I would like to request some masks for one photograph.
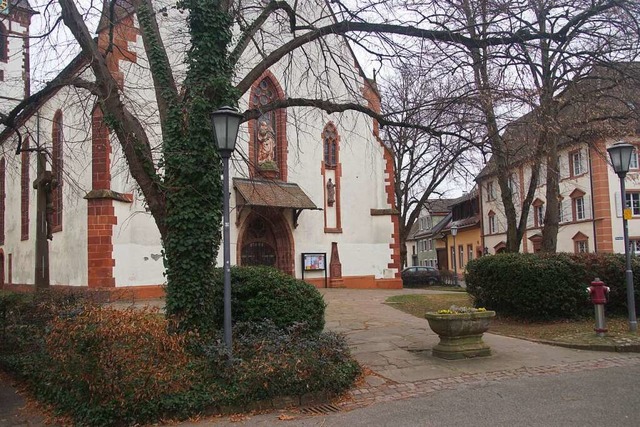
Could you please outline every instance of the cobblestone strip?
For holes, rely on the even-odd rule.
[[[533,377],[540,377],[594,370],[606,368],[631,366],[640,365],[640,358],[624,357],[613,357],[549,366],[519,368],[514,370],[507,370],[473,374],[465,374],[454,377],[417,381],[412,383],[397,383],[388,381],[384,384],[374,387],[368,385],[351,391],[350,398],[340,404],[342,409],[349,410],[370,405],[374,403],[391,401],[421,396],[443,390],[450,390],[462,386],[520,378]]]

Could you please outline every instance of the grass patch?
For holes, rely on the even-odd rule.
[[[436,311],[442,309],[449,309],[452,305],[461,306],[473,306],[473,299],[467,292],[458,292],[449,294],[433,294],[407,295],[391,296],[385,302],[400,310],[413,315],[417,317],[424,318],[424,314],[429,311]]]
[[[496,317],[491,324],[490,333],[526,339],[539,340],[562,341],[570,337],[580,334],[593,332],[594,326],[594,320],[590,319],[537,322],[524,321],[502,316],[498,312]],[[473,306],[473,296],[465,292],[456,294],[436,294],[402,295],[390,297],[385,301],[391,306],[402,311],[423,319],[426,312],[448,309],[451,305],[462,306]],[[607,324],[609,331],[609,335],[628,335],[628,325],[626,317],[607,317]]]

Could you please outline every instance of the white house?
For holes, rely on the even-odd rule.
[[[295,107],[269,113],[242,125],[237,149],[232,158],[231,227],[232,262],[239,265],[268,264],[319,286],[374,287],[401,287],[397,216],[393,212],[392,156],[378,139],[378,124],[361,113],[347,112],[330,116],[320,111]],[[15,129],[4,128],[0,136],[3,151],[0,163],[0,278],[5,288],[32,288],[36,278],[36,191],[33,186],[38,174],[36,153],[25,149],[44,149],[47,154],[47,166],[60,185],[53,190],[49,254],[50,284],[113,290],[125,289],[143,296],[161,295],[164,278],[160,236],[124,160],[119,142],[108,130],[91,94],[80,89],[64,87],[49,91],[15,120]],[[380,102],[374,82],[365,78],[344,39],[336,37],[326,40],[348,60],[323,74],[324,82],[312,82],[313,74],[285,60],[266,70],[241,99],[240,108],[254,107],[277,98],[307,96],[321,87],[338,100],[351,100],[378,110]],[[107,57],[111,72],[120,78],[128,101],[145,113],[149,134],[160,135],[158,114],[153,109],[155,96],[136,17],[125,4],[121,6],[113,34],[115,47]],[[13,0],[7,13],[0,16],[5,61],[0,60],[1,93],[19,100],[29,93],[28,41],[30,10],[27,0]],[[184,16],[173,10],[158,18],[176,75],[180,75],[185,47]],[[59,74],[92,79],[84,59],[79,56]],[[249,49],[241,67],[251,68],[259,56]],[[103,25],[99,28],[98,46],[105,46],[110,34]],[[311,49],[307,53],[323,71],[323,57]],[[22,139],[22,154],[15,155],[19,133]],[[328,6],[316,13],[331,19]],[[13,105],[3,102],[1,112],[7,113]],[[6,32],[26,36],[6,38]]]
[[[624,252],[620,182],[609,163],[607,148],[619,139],[640,147],[638,119],[640,112],[640,91],[637,83],[638,63],[619,64],[619,72],[594,69],[585,80],[569,88],[558,97],[560,104],[564,106],[559,117],[559,124],[562,128],[558,152],[560,204],[557,252]],[[503,136],[508,145],[511,160],[510,183],[519,220],[522,201],[531,181],[532,167],[540,167],[541,174],[529,214],[525,233],[520,246],[521,252],[536,252],[540,250],[546,198],[546,160],[540,164],[532,160],[532,151],[537,135],[533,113],[529,113],[508,126]],[[481,195],[482,217],[482,235],[485,251],[492,254],[504,250],[506,240],[506,221],[494,163],[492,159],[476,178]],[[627,205],[632,208],[633,216],[629,223],[631,245],[633,250],[640,253],[640,168],[637,151],[632,160],[631,171],[626,177]]]

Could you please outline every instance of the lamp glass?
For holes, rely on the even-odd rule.
[[[457,235],[458,227],[455,225],[453,225],[450,230],[451,230],[451,235],[455,237]]]
[[[212,119],[214,138],[216,142],[218,150],[230,153],[234,151],[240,123],[243,116],[234,109],[235,108],[225,106],[212,113]]]
[[[634,149],[633,145],[621,141],[617,142],[607,149],[609,153],[614,171],[618,174],[626,174],[629,170],[631,158]]]

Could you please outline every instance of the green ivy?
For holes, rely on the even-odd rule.
[[[166,306],[167,314],[178,319],[181,329],[189,329],[207,332],[213,328],[212,274],[221,239],[220,232],[222,208],[221,162],[212,140],[210,113],[223,105],[236,105],[238,97],[231,83],[234,70],[228,58],[228,47],[232,37],[232,18],[225,12],[220,10],[217,2],[209,0],[185,0],[178,5],[189,13],[188,23],[191,36],[191,47],[187,54],[187,75],[184,86],[187,91],[183,106],[173,105],[170,111],[169,123],[165,124],[164,158],[167,214],[166,220],[167,234],[164,243],[164,256],[167,279],[167,291]]]

